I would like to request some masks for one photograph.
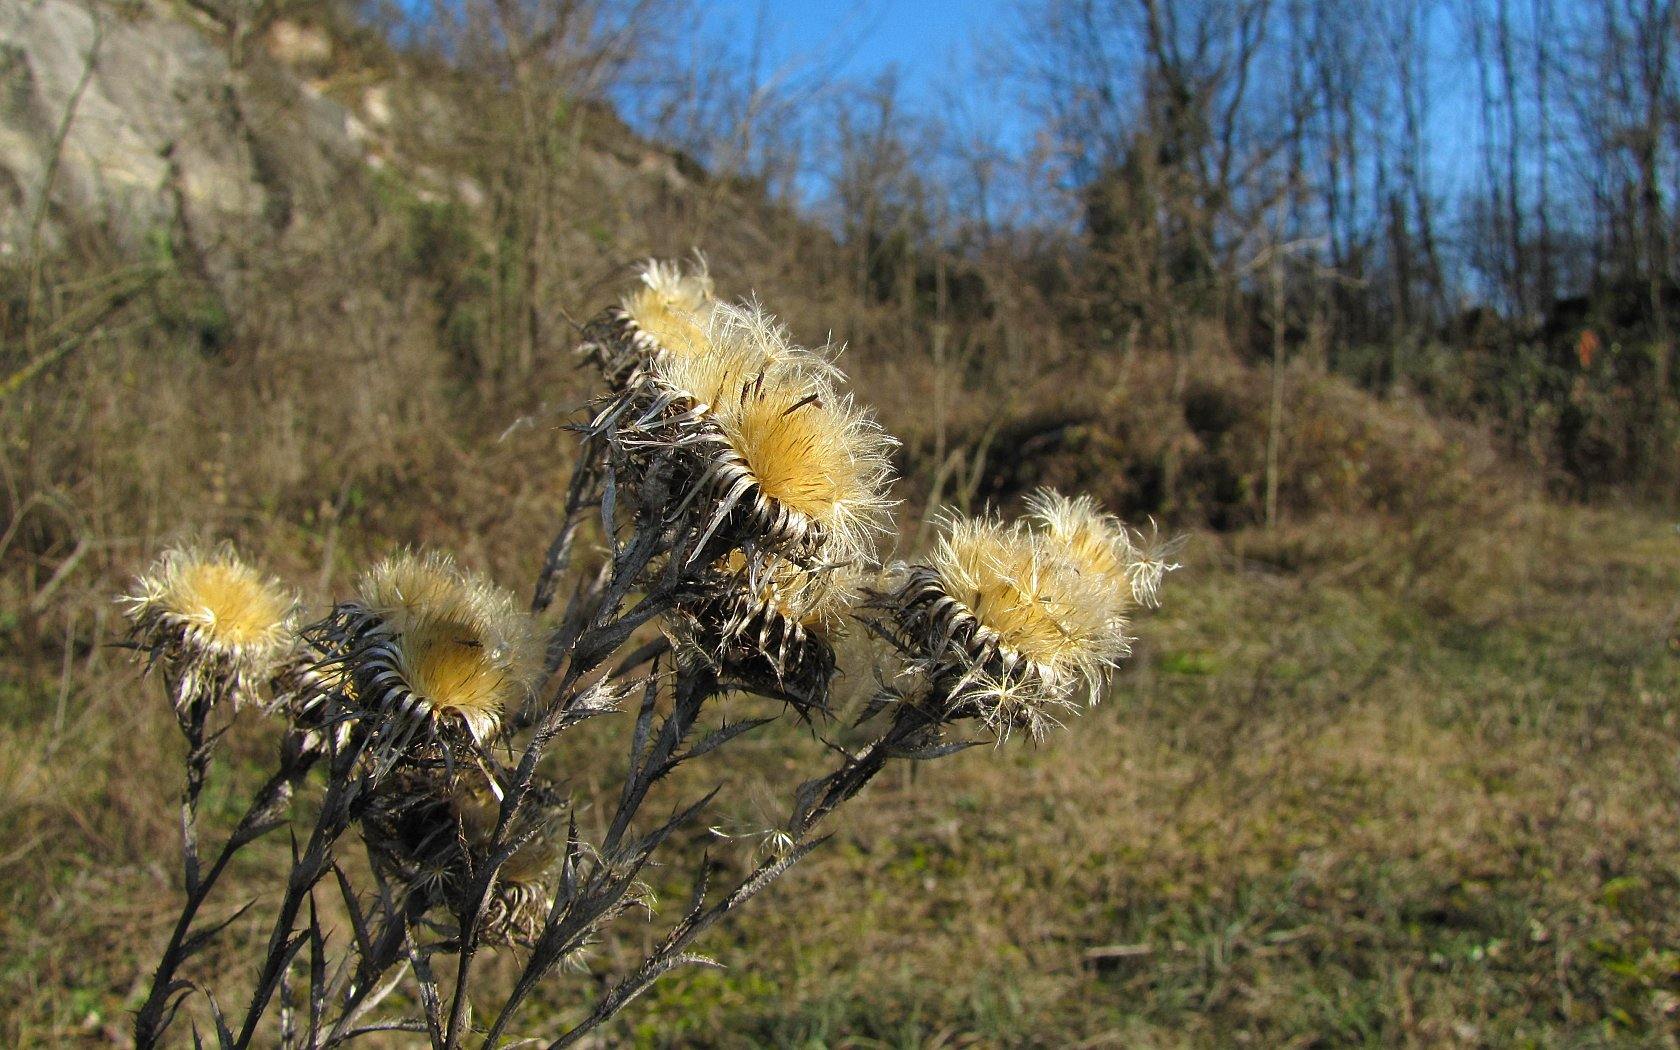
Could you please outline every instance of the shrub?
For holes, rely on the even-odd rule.
[[[443,554],[398,553],[371,567],[323,619],[297,629],[289,593],[225,549],[166,551],[128,598],[133,645],[160,674],[187,745],[182,815],[185,902],[135,1022],[138,1045],[158,1046],[185,1000],[201,990],[221,1045],[243,1047],[273,1028],[282,1044],[326,1048],[378,1031],[424,1032],[434,1047],[458,1047],[471,1035],[497,1046],[535,989],[557,969],[582,965],[590,945],[627,912],[657,907],[645,875],[675,833],[693,826],[715,791],[652,821],[643,816],[652,788],[678,769],[781,717],[829,720],[837,636],[854,617],[879,641],[876,691],[856,721],[869,740],[804,780],[783,823],[754,835],[761,851],[746,876],[718,894],[711,885],[719,866],[703,861],[688,905],[630,973],[621,974],[553,1045],[571,1046],[673,968],[712,962],[691,949],[698,937],[822,843],[821,823],[894,761],[934,760],[971,747],[967,726],[984,736],[1042,735],[1069,711],[1096,702],[1129,646],[1129,616],[1155,600],[1172,548],[1147,542],[1089,500],[1041,493],[1021,522],[946,515],[935,547],[910,563],[879,567],[875,547],[892,529],[890,438],[844,391],[830,355],[800,349],[762,309],[713,302],[708,282],[651,264],[642,290],[586,327],[580,353],[599,368],[605,389],[574,428],[581,443],[561,521],[526,611],[509,592]],[[214,986],[183,976],[183,967],[227,926],[197,918],[232,858],[259,837],[296,820],[302,824],[245,1010],[228,1016]],[[272,770],[214,856],[200,854],[199,808],[218,742],[240,710],[262,712],[281,738]],[[628,763],[602,834],[586,842],[566,787],[566,731],[629,707]],[[475,1020],[469,1003],[481,958],[515,948],[518,975],[495,1014]],[[750,718],[712,721],[728,692],[781,704]],[[606,557],[591,571],[574,571],[586,522],[598,523]],[[322,913],[334,895],[352,936],[331,937]],[[344,853],[359,840],[369,863],[354,872]]]

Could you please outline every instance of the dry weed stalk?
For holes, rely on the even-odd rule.
[[[1023,523],[947,518],[939,545],[919,563],[876,569],[875,542],[890,530],[891,439],[838,388],[842,378],[827,356],[800,350],[762,309],[713,302],[709,280],[652,263],[642,291],[589,327],[581,353],[601,369],[608,387],[579,431],[581,454],[529,614],[501,589],[442,555],[397,554],[362,574],[354,594],[317,622],[295,631],[289,597],[227,551],[166,553],[129,598],[134,642],[160,670],[189,746],[183,816],[186,902],[135,1025],[140,1047],[158,1046],[186,997],[201,991],[220,1046],[332,1047],[375,1032],[423,1032],[433,1047],[501,1046],[526,999],[553,971],[575,965],[621,914],[655,907],[643,873],[674,832],[696,820],[710,794],[649,825],[639,819],[658,780],[776,718],[774,714],[698,729],[710,702],[728,690],[769,697],[812,723],[824,719],[836,662],[832,639],[851,608],[893,651],[858,725],[880,723],[872,741],[800,786],[772,848],[740,882],[714,893],[715,864],[702,861],[690,903],[660,943],[548,1046],[572,1046],[674,967],[715,964],[691,950],[696,938],[818,846],[817,825],[895,759],[937,759],[975,743],[956,734],[970,720],[1000,739],[1017,729],[1038,737],[1064,712],[1097,699],[1127,646],[1127,613],[1153,600],[1165,559],[1140,552],[1131,534],[1088,501],[1041,494]],[[231,857],[262,834],[302,819],[249,1000],[236,1016],[181,968],[232,920],[202,925],[196,917]],[[282,724],[278,764],[207,871],[200,872],[195,814],[217,736],[266,685],[265,712]],[[633,705],[626,774],[599,840],[587,843],[546,761],[568,728]],[[472,1015],[477,959],[510,945],[525,962],[495,1014]],[[590,517],[605,540],[605,564],[577,578],[559,615],[543,625]],[[294,808],[293,790],[316,768],[323,772],[318,803]],[[349,937],[328,934],[323,893],[348,915]],[[359,840],[366,869],[343,859]]]

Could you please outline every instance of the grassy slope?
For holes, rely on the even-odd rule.
[[[1389,1045],[1667,1043],[1679,1001],[1674,757],[1680,726],[1672,705],[1680,675],[1671,640],[1680,592],[1680,542],[1668,523],[1627,512],[1534,510],[1461,543],[1478,544],[1480,572],[1406,574],[1393,557],[1349,558],[1351,549],[1382,550],[1386,532],[1347,521],[1277,539],[1198,540],[1115,698],[1042,746],[981,750],[880,783],[837,825],[838,837],[709,944],[727,970],[679,975],[629,1011],[620,1038],[785,1045]],[[121,1027],[136,970],[168,921],[175,741],[157,702],[117,674],[114,694],[75,695],[61,728],[51,681],[9,686],[1,702],[7,826],[0,937],[9,947],[0,976],[6,1042],[41,1046]],[[729,827],[765,822],[798,776],[787,757],[813,747],[792,728],[746,744],[718,775],[741,786],[717,819]],[[581,795],[611,766],[604,733],[573,742]],[[646,936],[632,923],[594,962],[607,970]],[[254,762],[267,746],[255,730],[233,745]],[[581,977],[552,990],[556,1005],[588,992]],[[678,907],[684,864],[674,864],[663,895]],[[240,875],[243,891],[261,887],[260,863]],[[719,844],[696,830],[688,858]]]
[[[629,1010],[619,1040],[832,1045],[1250,1045],[1671,1043],[1679,992],[1674,778],[1680,543],[1669,523],[1630,511],[1517,508],[1474,496],[1483,474],[1416,418],[1311,376],[1285,418],[1283,507],[1343,512],[1279,534],[1200,535],[1112,700],[1037,749],[1013,744],[885,778],[835,824],[836,839],[707,944],[728,970],[681,975]],[[160,701],[114,650],[113,589],[165,537],[188,525],[233,537],[312,595],[337,592],[367,555],[404,541],[441,544],[516,586],[531,579],[556,502],[563,441],[544,423],[493,441],[513,416],[582,398],[562,359],[503,380],[462,378],[444,346],[437,282],[414,267],[484,233],[391,183],[376,207],[339,216],[326,250],[266,261],[251,285],[282,290],[236,320],[211,311],[170,263],[126,332],[90,345],[1,411],[4,481],[21,510],[0,545],[0,951],[0,1044],[33,1046],[117,1037],[174,911],[179,738]],[[1141,476],[1175,463],[1184,489],[1231,490],[1252,506],[1264,444],[1264,377],[1196,365],[1185,405],[1163,354],[1078,375],[1071,392],[1051,327],[1004,333],[1028,352],[998,356],[984,333],[936,367],[920,329],[806,271],[808,251],[769,234],[782,226],[702,187],[668,201],[645,186],[582,178],[568,167],[562,246],[543,301],[583,309],[601,302],[630,257],[707,245],[727,295],[758,289],[810,339],[832,330],[850,342],[861,395],[908,444],[909,500],[957,493],[969,446],[989,444],[995,424],[1083,411],[1048,452],[998,439],[988,466],[1029,463],[1031,476],[996,480],[1000,493],[1047,478],[1120,502]],[[794,728],[778,728],[670,791],[671,802],[723,775],[738,786],[715,819],[731,829],[771,823],[820,748]],[[610,726],[572,740],[567,772],[586,803],[617,767]],[[277,838],[234,875],[224,908],[262,892],[286,845]],[[696,828],[659,888],[677,908],[687,867],[720,842]],[[251,779],[272,743],[254,724],[227,741],[242,778]],[[608,973],[653,934],[631,923],[594,963]],[[218,779],[205,808],[225,826],[242,802],[239,785]],[[552,988],[553,1009],[574,1008],[593,984],[580,977]],[[238,978],[238,944],[199,970]],[[96,297],[66,280],[69,308]]]
[[[1680,965],[1676,952],[1675,689],[1680,672],[1670,645],[1680,588],[1680,541],[1666,524],[1626,514],[1547,513],[1504,538],[1524,553],[1480,586],[1474,610],[1424,612],[1439,602],[1318,571],[1285,576],[1221,567],[1225,553],[1200,544],[1166,611],[1145,628],[1149,645],[1115,699],[1039,750],[970,755],[919,780],[883,786],[848,822],[841,841],[780,891],[790,909],[758,908],[719,954],[737,967],[671,982],[642,1016],[645,1035],[688,1025],[699,1039],[748,1030],[763,1044],[960,1045],[979,1043],[1058,1045],[1578,1045],[1672,1041]]]

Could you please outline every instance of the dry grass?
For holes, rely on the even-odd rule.
[[[705,244],[728,298],[756,287],[805,342],[844,339],[861,398],[903,442],[909,523],[930,503],[1012,499],[1042,483],[1095,492],[1113,510],[1164,510],[1171,525],[1210,521],[1226,531],[1198,533],[1113,698],[1041,746],[967,755],[879,784],[834,827],[841,833],[707,946],[729,969],[679,976],[634,1006],[613,1033],[620,1042],[782,1046],[1673,1045],[1680,1012],[1676,789],[1680,544],[1669,522],[1636,511],[1559,509],[1528,501],[1465,435],[1319,374],[1288,374],[1280,529],[1255,529],[1264,456],[1265,376],[1220,357],[1075,354],[1055,328],[934,333],[800,269],[810,246],[691,202],[637,203],[585,186],[540,293],[581,318],[616,295],[620,261]],[[179,737],[168,709],[107,644],[118,634],[113,596],[165,538],[187,529],[230,539],[306,593],[344,595],[353,568],[406,543],[441,545],[517,589],[532,581],[561,500],[570,442],[544,408],[578,402],[582,387],[558,353],[506,374],[451,358],[430,289],[400,260],[426,249],[390,226],[406,204],[386,202],[386,221],[326,240],[372,247],[279,255],[248,280],[286,293],[258,298],[230,320],[164,262],[131,282],[143,291],[31,389],[0,404],[0,470],[9,518],[0,529],[0,1008],[0,1042],[26,1047],[120,1041],[175,912]],[[731,832],[773,824],[816,743],[791,728],[734,744],[739,807],[714,819]],[[586,801],[612,783],[617,757],[588,725],[577,731],[574,786]],[[50,278],[46,329],[105,293],[77,272],[117,273],[103,262]],[[229,874],[227,911],[270,884],[278,837]],[[274,744],[253,726],[225,742],[248,779]],[[241,784],[211,780],[205,820],[224,826],[244,802]],[[593,984],[581,976],[547,990],[550,1010],[575,1010]],[[599,953],[600,971],[641,954],[634,933]],[[238,945],[199,964],[238,973]],[[697,829],[685,844],[691,860],[718,841]],[[679,899],[687,869],[662,872]]]
[[[1655,815],[1673,810],[1676,719],[1667,709],[1680,675],[1669,644],[1680,585],[1680,551],[1667,524],[1624,516],[1547,512],[1513,535],[1530,553],[1475,618],[1428,616],[1392,588],[1238,568],[1221,545],[1203,541],[1149,636],[1150,650],[1113,700],[1043,746],[1000,763],[974,760],[876,790],[837,843],[780,891],[825,901],[822,912],[759,909],[738,927],[735,949],[750,960],[729,973],[688,976],[660,991],[635,1030],[652,1046],[683,1030],[697,1043],[752,1036],[761,1045],[1570,1045],[1671,1042],[1676,1008],[1674,825]]]
[[[1676,904],[1673,755],[1680,727],[1669,707],[1680,681],[1672,640],[1680,592],[1680,548],[1668,523],[1632,513],[1523,508],[1488,538],[1512,553],[1464,600],[1453,582],[1404,566],[1406,546],[1373,547],[1362,566],[1347,551],[1393,531],[1393,521],[1332,520],[1282,536],[1200,537],[1146,648],[1111,700],[1038,749],[1012,747],[1003,761],[973,755],[871,788],[870,803],[840,821],[841,835],[711,944],[729,970],[681,976],[661,987],[615,1031],[642,1044],[883,1045],[1562,1045],[1671,1042],[1680,985]],[[122,1032],[143,966],[171,918],[175,736],[168,711],[103,649],[84,643],[68,652],[11,650],[0,720],[6,854],[0,985],[9,1044],[50,1045]],[[742,744],[731,770],[748,802],[718,818],[727,828],[769,825],[797,774],[788,755],[814,745],[791,731]],[[580,794],[611,780],[588,733],[577,741]],[[209,814],[239,805],[233,789],[212,783]],[[252,731],[231,745],[256,760],[270,744]],[[260,870],[244,870],[227,901],[265,884]],[[638,950],[630,943],[605,946],[600,969]],[[589,982],[580,978],[551,999],[576,1004]],[[1459,544],[1484,538],[1457,522]],[[696,832],[690,853],[717,845]]]

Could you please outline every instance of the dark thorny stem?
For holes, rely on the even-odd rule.
[[[750,899],[822,843],[826,839],[817,839],[797,847],[787,853],[765,859],[722,900],[708,908],[703,905],[710,865],[704,862],[697,881],[694,900],[688,912],[636,971],[615,984],[601,997],[585,1019],[549,1044],[549,1050],[555,1050],[574,1045],[582,1036],[599,1027],[666,973],[682,965],[716,965],[711,960],[688,953],[687,948],[706,930]]]
[[[563,1050],[606,1022],[663,975],[682,965],[713,965],[709,960],[686,951],[699,935],[750,899],[827,839],[808,837],[817,824],[834,810],[857,795],[894,757],[914,757],[925,749],[943,723],[918,706],[907,704],[898,707],[883,734],[855,754],[848,754],[838,769],[803,786],[788,831],[800,843],[787,852],[766,858],[722,900],[709,907],[703,906],[709,869],[704,867],[697,881],[694,902],[689,911],[636,970],[609,988],[584,1020],[548,1045],[550,1050]],[[500,1032],[500,1020],[492,1034]]]
[[[543,715],[508,784],[487,862],[476,875],[459,918],[460,939],[455,986],[441,1045],[447,1050],[459,1046],[466,1032],[473,965],[480,941],[483,914],[494,892],[500,868],[514,852],[513,830],[548,742],[567,717],[569,704],[579,696],[576,686],[621,648],[637,628],[670,609],[676,599],[676,581],[669,578],[657,582],[627,611],[620,610],[636,585],[645,583],[646,571],[655,558],[676,546],[662,518],[662,500],[640,508],[634,541],[614,549],[610,573],[591,602],[587,624],[576,636],[566,639],[564,669],[554,695],[558,698]],[[584,459],[574,475],[573,491],[580,489],[576,479],[591,468],[591,459]],[[575,527],[575,517],[569,513],[561,535]],[[602,500],[604,520],[613,510],[611,499]],[[608,466],[605,488],[611,492],[612,467]],[[570,544],[557,538],[554,550]]]
[[[577,531],[581,524],[583,510],[599,499],[598,490],[600,481],[598,439],[586,434],[579,450],[579,459],[569,483],[566,506],[562,518],[562,524],[548,550],[534,591],[531,607],[533,613],[545,612],[552,603],[557,583],[570,561]]]
[[[620,802],[601,848],[603,855],[613,855],[654,783],[669,773],[681,760],[676,751],[692,730],[706,701],[718,692],[718,678],[715,669],[705,666],[684,667],[679,672],[671,713],[661,724],[658,734],[645,754],[632,753]],[[638,720],[638,730],[633,747],[639,745],[647,734],[646,716],[651,714],[651,705],[644,705],[644,718]]]
[[[644,482],[643,496],[653,495],[636,508],[634,537],[624,546],[613,545],[611,567],[585,602],[587,624],[565,640],[565,667],[552,702],[508,786],[490,863],[473,888],[461,928],[462,942],[456,989],[442,1046],[455,1047],[465,1032],[466,996],[479,919],[493,892],[495,872],[511,853],[505,842],[549,736],[580,693],[576,686],[623,646],[637,626],[671,610],[696,567],[702,568],[728,544],[723,537],[699,536],[664,519],[666,501],[658,496],[664,485],[657,468]],[[556,897],[539,943],[511,995],[489,1029],[488,1042],[492,1045],[537,980],[579,945],[618,908],[634,886],[638,871],[673,828],[690,818],[711,796],[681,811],[648,837],[626,847],[624,839],[653,786],[690,755],[681,751],[704,706],[719,690],[716,669],[698,665],[680,667],[670,713],[654,732],[653,723],[660,676],[650,675],[632,739],[624,789],[599,854],[603,860],[586,885]],[[624,656],[613,673],[615,677],[663,655],[669,644],[659,638]],[[601,502],[604,527],[611,536],[615,463],[606,465]],[[666,571],[650,582],[645,572],[659,555],[667,555]],[[633,588],[644,587],[644,595],[628,612],[618,612]],[[568,870],[575,870],[576,858],[568,855]],[[570,515],[562,533],[573,527]],[[565,546],[558,537],[554,550]]]
[[[422,918],[426,903],[420,895],[409,895],[399,906],[391,907],[386,885],[380,880],[380,897],[385,913],[377,934],[363,941],[363,923],[347,875],[335,866],[342,894],[351,913],[358,939],[356,954],[358,961],[353,974],[354,986],[337,1007],[338,1015],[321,1046],[329,1048],[355,1038],[355,1032],[369,1029],[352,1029],[392,988],[402,975],[399,970],[383,986],[380,982],[391,968],[404,959],[404,948],[413,925]],[[324,998],[340,998],[344,989],[340,983],[325,994]]]
[[[317,819],[302,855],[295,854],[280,907],[270,933],[269,943],[247,1013],[234,1046],[241,1050],[249,1047],[264,1013],[287,968],[307,935],[292,936],[303,905],[321,879],[333,868],[333,847],[354,819],[355,804],[364,785],[355,768],[362,748],[353,744],[347,751],[333,751],[331,769]]]
[[[165,692],[175,703],[178,722],[188,748],[185,760],[185,777],[180,808],[181,848],[184,887],[187,901],[153,979],[148,998],[137,1015],[135,1025],[137,1044],[144,1048],[155,1044],[167,1022],[166,1011],[168,1000],[179,988],[172,979],[184,957],[183,945],[193,917],[213,884],[225,863],[220,862],[214,867],[209,880],[201,879],[196,818],[198,802],[207,779],[211,748],[205,744],[205,731],[210,711],[226,690],[219,687],[212,697],[198,697],[183,707],[180,701],[184,688],[184,676],[179,668],[169,666],[165,671]]]
[[[290,800],[292,790],[308,769],[307,764],[290,763],[283,766],[258,790],[240,823],[203,876],[190,876],[184,904],[152,980],[147,999],[136,1014],[135,1033],[137,1050],[147,1050],[158,1045],[172,1015],[169,1002],[177,991],[186,991],[175,980],[176,971],[203,941],[225,926],[225,922],[206,932],[189,937],[198,912],[210,895],[220,877],[237,851],[280,824],[279,818]]]

